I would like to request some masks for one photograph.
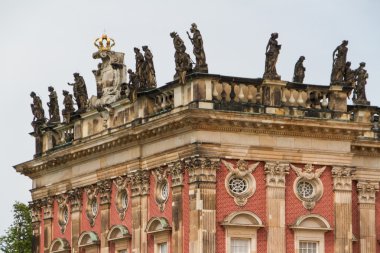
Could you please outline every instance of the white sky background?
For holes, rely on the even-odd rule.
[[[367,87],[367,96],[373,105],[380,105],[380,62],[379,44],[380,40],[380,2],[376,0],[353,1],[349,0],[289,0],[277,1],[273,0],[259,1],[250,0],[220,1],[203,0],[173,1],[97,1],[93,0],[81,1],[44,1],[36,0],[30,1],[0,0],[0,48],[1,52],[0,65],[1,88],[0,113],[0,235],[12,222],[11,207],[15,200],[26,202],[30,200],[31,180],[15,172],[11,166],[32,159],[34,152],[34,139],[27,134],[33,130],[30,124],[33,117],[29,105],[32,101],[28,94],[34,90],[41,98],[45,106],[48,101],[48,86],[53,85],[58,92],[61,110],[63,98],[61,89],[73,90],[65,83],[73,81],[72,73],[79,72],[84,76],[90,95],[96,94],[96,87],[92,69],[96,69],[97,63],[91,56],[96,49],[92,42],[106,30],[107,34],[116,40],[115,51],[126,52],[126,65],[134,70],[134,58],[133,47],[137,46],[148,45],[153,53],[158,85],[161,86],[172,80],[174,72],[174,48],[169,33],[173,31],[177,31],[187,45],[187,51],[194,58],[191,45],[186,34],[192,22],[196,22],[202,34],[210,73],[246,77],[262,77],[265,57],[265,47],[271,33],[279,32],[279,42],[282,46],[277,69],[283,80],[291,80],[295,63],[301,55],[305,56],[306,77],[304,83],[328,85],[331,71],[333,50],[345,39],[349,40],[348,60],[352,61],[352,67],[356,69],[361,61],[366,61],[369,75]],[[46,105],[44,113],[48,116]]]

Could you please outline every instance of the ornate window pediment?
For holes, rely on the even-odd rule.
[[[58,238],[53,241],[52,242],[49,251],[49,253],[67,253],[71,252],[70,244],[69,243],[66,239],[62,238]]]
[[[154,233],[156,233],[164,231],[170,231],[171,229],[169,223],[166,218],[162,217],[152,217],[147,224],[145,231],[149,234]]]
[[[238,211],[232,213],[225,218],[221,224],[221,225],[226,226],[236,226],[253,227],[257,228],[264,227],[263,223],[259,217],[255,214],[249,211]]]
[[[87,247],[96,245],[100,244],[100,242],[99,238],[95,232],[91,231],[84,231],[80,236],[78,240],[78,246],[79,248],[83,247]]]
[[[110,230],[107,236],[107,240],[109,241],[113,241],[122,239],[126,239],[131,237],[131,235],[128,230],[124,225],[114,225]]]
[[[328,221],[323,217],[319,215],[315,214],[311,214],[307,215],[304,215],[299,217],[296,221],[291,227],[294,230],[312,230],[327,231],[332,230],[332,229]]]

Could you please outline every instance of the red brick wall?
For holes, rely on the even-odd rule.
[[[286,179],[286,227],[287,225],[286,234],[286,241],[287,253],[295,253],[294,244],[294,235],[293,230],[289,228],[289,225],[293,225],[299,216],[313,213],[314,214],[318,214],[324,217],[329,223],[332,228],[334,228],[334,203],[333,182],[331,172],[331,168],[327,167],[320,177],[320,179],[323,183],[324,190],[323,195],[320,200],[316,203],[315,207],[310,211],[304,208],[301,201],[295,196],[293,189],[293,184],[297,176],[295,172],[291,169],[289,174]],[[334,235],[332,231],[330,231],[325,233],[325,253],[334,253]],[[297,164],[296,167],[303,167],[304,165]],[[317,169],[322,166],[313,166]]]
[[[241,207],[235,204],[234,199],[227,192],[225,188],[225,179],[228,173],[228,169],[222,163],[220,170],[217,171],[217,181],[216,192],[217,196],[216,203],[216,220],[217,218],[216,227],[216,252],[226,252],[225,245],[225,229],[220,224],[226,216],[233,212],[247,210],[256,214],[263,222],[265,225],[266,213],[266,198],[265,177],[263,167],[265,163],[260,163],[260,164],[253,173],[253,175],[256,181],[256,191],[253,196],[249,198],[245,206]],[[257,252],[266,252],[267,248],[266,239],[266,232],[265,228],[258,229],[257,238]],[[236,164],[237,160],[230,160],[229,162]],[[254,163],[253,161],[249,161],[249,164]]]
[[[360,226],[359,211],[358,200],[357,187],[357,183],[358,182],[354,181],[352,183],[352,225],[353,235],[359,240],[355,242],[353,242],[353,253],[360,253],[360,240],[359,242],[360,236]]]

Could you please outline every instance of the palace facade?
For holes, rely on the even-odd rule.
[[[380,253],[380,197],[378,192],[380,177],[379,108],[368,104],[347,105],[348,96],[353,88],[338,83],[327,86],[259,78],[253,79],[194,72],[181,77],[160,87],[134,91],[131,87],[115,98],[108,92],[109,87],[122,87],[126,82],[123,54],[100,48],[93,58],[101,58],[103,62],[95,74],[98,85],[112,70],[118,78],[100,88],[103,95],[90,99],[89,107],[67,116],[70,111],[68,99],[63,123],[46,122],[37,117],[33,124],[36,141],[36,152],[34,159],[15,166],[16,171],[31,178],[33,182],[31,207],[33,222],[33,253],[79,252],[84,253],[263,253],[292,252],[311,253]],[[80,78],[76,83],[80,89]]]

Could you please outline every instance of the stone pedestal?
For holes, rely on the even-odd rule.
[[[268,231],[267,242],[267,253],[286,253],[285,226],[285,177],[289,172],[289,164],[283,164],[276,162],[268,162],[265,164],[266,184],[266,198],[267,208],[266,212],[267,220]]]
[[[264,78],[261,92],[262,94],[262,104],[268,106],[281,106],[282,91],[282,87],[286,86],[286,81],[276,80],[271,80],[265,79]]]
[[[347,112],[347,91],[343,91],[343,86],[341,85],[330,84],[329,95],[329,100],[328,107],[330,110],[343,112]]]
[[[353,168],[334,166],[332,170],[332,173],[334,181],[334,205],[335,227],[335,244],[334,252],[339,252],[352,253],[352,187],[352,178]]]
[[[371,181],[359,181],[357,185],[358,195],[359,208],[360,218],[360,253],[376,253],[376,231],[375,208],[375,195],[379,188],[379,183]]]
[[[216,253],[216,240],[215,236],[216,232],[216,171],[219,166],[219,161],[212,161],[208,159],[196,158],[188,162],[189,175],[190,221],[190,228],[189,253]]]

